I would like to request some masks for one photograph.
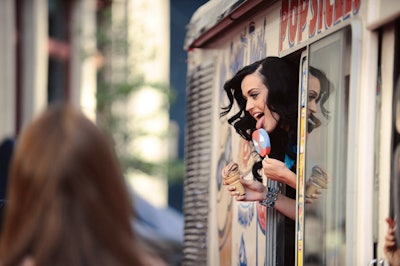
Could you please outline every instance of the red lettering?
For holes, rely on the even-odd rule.
[[[308,14],[309,0],[300,0],[299,15],[299,30],[298,41],[301,42],[303,33],[306,27],[307,18]]]
[[[290,19],[290,23],[289,27],[290,27],[289,33],[289,37],[290,45],[291,47],[295,42],[298,25],[297,24],[297,16],[298,0],[292,0],[291,2],[290,9],[289,7],[290,13],[289,17]]]
[[[326,28],[330,28],[332,26],[333,16],[333,5],[330,4],[330,0],[325,0],[325,22]]]
[[[323,7],[323,0],[318,0],[318,32],[321,32],[322,31],[323,23],[324,10]]]
[[[313,37],[315,35],[317,26],[318,10],[318,0],[311,0],[310,10],[311,12],[311,18],[309,24],[309,37]]]
[[[304,36],[302,35],[308,33],[308,37],[304,38],[311,38],[320,33],[330,28],[353,15],[357,14],[359,12],[362,0],[282,0],[280,18],[279,49],[280,53],[287,46],[292,47],[297,43],[302,43]],[[308,31],[305,29],[308,25]]]
[[[344,19],[350,16],[352,7],[352,0],[345,0],[344,8],[344,12],[343,17]]]
[[[334,20],[334,24],[336,24],[340,21],[343,16],[344,0],[336,0],[335,5],[335,11]]]
[[[288,18],[289,4],[288,0],[283,0],[282,3],[281,11],[281,15],[280,20],[281,20],[280,27],[280,41],[279,39],[280,45],[278,46],[280,46],[279,50],[282,51],[283,49],[283,43],[285,39],[287,26],[288,24]]]
[[[361,2],[361,0],[354,0],[353,13],[353,14],[357,14],[360,8]]]

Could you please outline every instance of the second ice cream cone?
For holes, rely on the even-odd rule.
[[[310,197],[314,194],[318,192],[316,191],[320,189],[324,189],[328,188],[328,177],[326,173],[322,168],[318,166],[314,166],[312,169],[312,173],[309,181],[306,187],[306,197]]]

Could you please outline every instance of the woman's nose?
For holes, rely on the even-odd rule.
[[[316,104],[315,101],[312,101],[308,103],[308,108],[310,112],[315,113],[317,112]]]
[[[252,100],[247,100],[246,105],[246,111],[248,111],[252,109],[254,105],[251,101]]]

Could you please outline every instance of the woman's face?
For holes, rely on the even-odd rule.
[[[321,124],[320,120],[318,119],[316,115],[318,111],[317,108],[317,100],[319,99],[321,90],[320,81],[314,76],[310,75],[309,77],[308,84],[309,88],[308,89],[308,96],[307,111],[309,128],[309,132],[310,132],[315,128],[320,126]]]
[[[253,118],[257,121],[256,125],[256,129],[263,128],[270,134],[276,127],[278,123],[279,119],[279,115],[275,112],[271,112],[266,103],[268,95],[268,88],[264,84],[261,77],[257,72],[252,74],[248,75],[242,80],[241,86],[243,97],[247,100],[246,107],[246,111],[248,111]]]
[[[310,74],[308,83],[309,81],[308,100],[308,115],[317,113],[317,99],[319,98],[321,89],[319,80],[315,77],[311,75]]]

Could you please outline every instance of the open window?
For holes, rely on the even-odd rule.
[[[308,56],[303,57],[302,62],[301,79],[302,91],[300,108],[300,140],[298,178],[298,205],[297,216],[298,226],[297,243],[298,247],[297,262],[302,262],[306,265],[346,265],[346,238],[347,210],[352,207],[347,205],[349,201],[346,197],[348,188],[353,186],[354,178],[348,175],[348,159],[349,110],[350,52],[350,28],[346,28],[312,43],[308,48]]]

